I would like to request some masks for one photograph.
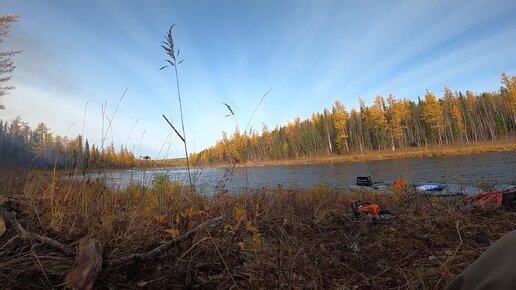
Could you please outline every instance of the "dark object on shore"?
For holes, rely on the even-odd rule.
[[[516,209],[516,187],[502,192],[502,206],[508,207],[514,209]]]
[[[140,156],[140,158],[145,160],[149,160],[152,158],[150,157],[146,155],[147,156]]]
[[[372,180],[370,176],[361,176],[357,177],[356,185],[359,186],[366,186],[371,187],[373,183],[372,184]]]

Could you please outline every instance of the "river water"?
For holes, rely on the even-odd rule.
[[[193,169],[192,174],[197,188],[205,192],[215,192],[222,187],[231,192],[238,192],[246,189],[269,188],[274,188],[278,186],[289,187],[307,188],[322,185],[328,186],[338,189],[344,189],[355,183],[357,176],[372,176],[374,181],[389,181],[401,179],[417,182],[455,183],[471,185],[477,185],[481,182],[487,182],[499,184],[516,184],[516,152],[504,152],[446,157],[439,157],[389,160],[332,164],[303,165],[236,168],[232,171],[228,168],[215,168]],[[144,184],[150,184],[156,175],[166,175],[172,180],[187,184],[188,178],[185,168],[172,168],[164,170],[143,171],[129,170],[91,173],[89,178],[104,178],[111,186],[123,188],[131,183]]]

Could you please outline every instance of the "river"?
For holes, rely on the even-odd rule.
[[[385,160],[377,161],[330,164],[250,167],[246,168],[241,167],[233,169],[217,167],[191,170],[197,188],[205,192],[214,192],[222,186],[230,192],[238,192],[246,189],[273,188],[278,186],[289,187],[308,188],[320,185],[329,186],[338,189],[344,189],[355,183],[357,176],[372,176],[374,181],[382,181],[402,179],[418,182],[456,183],[472,185],[477,185],[481,182],[487,182],[499,184],[516,184],[516,152],[501,152],[459,156]],[[150,184],[156,175],[166,175],[172,180],[187,183],[188,179],[185,168],[172,168],[164,170],[143,171],[133,170],[126,170],[91,173],[90,178],[105,178],[108,183],[115,187],[124,188],[131,183]],[[227,178],[226,182],[220,182]]]

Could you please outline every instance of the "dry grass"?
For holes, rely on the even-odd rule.
[[[101,184],[54,180],[46,173],[0,174],[0,192],[9,195],[19,213],[20,222],[30,231],[51,237],[72,246],[82,237],[89,236],[99,239],[104,246],[104,256],[106,260],[118,258],[130,253],[146,251],[184,232],[213,217],[225,215],[224,226],[200,233],[158,260],[115,268],[105,267],[97,283],[98,288],[223,288],[294,288],[385,289],[394,288],[413,289],[442,288],[485,250],[489,245],[514,228],[516,213],[506,210],[486,209],[467,213],[461,211],[463,201],[422,197],[410,192],[399,192],[391,195],[347,194],[322,187],[309,190],[281,189],[229,196],[211,197],[201,196],[165,179],[159,179],[151,188],[145,189],[133,186],[123,192],[113,191]],[[23,242],[13,230],[0,239],[0,285],[4,288],[47,288],[59,286],[73,260],[50,249]],[[386,224],[375,224],[366,220],[354,220],[350,214],[349,203],[357,199],[373,201],[398,214],[398,218]]]

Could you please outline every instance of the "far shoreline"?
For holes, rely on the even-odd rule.
[[[340,164],[401,159],[413,159],[435,157],[448,157],[489,153],[506,152],[516,152],[516,141],[513,140],[504,142],[464,144],[462,146],[440,147],[426,147],[398,149],[395,151],[388,149],[377,151],[367,151],[363,153],[355,153],[347,155],[341,155],[310,157],[305,157],[297,159],[264,161],[254,161],[234,164],[236,168],[262,167],[295,166],[312,165]],[[162,171],[173,168],[180,168],[187,169],[186,164],[179,164],[172,166],[166,166],[150,164],[142,168],[138,166],[127,168],[90,168],[87,173],[102,172],[112,172],[132,170],[136,168],[147,172],[152,171]],[[219,168],[226,168],[234,166],[229,163],[218,163],[216,164],[204,164],[200,165],[194,164],[190,164],[190,169]],[[56,169],[57,175],[69,175],[71,169]],[[77,170],[74,174],[80,174],[81,170]],[[46,169],[50,172],[54,169]]]
[[[394,151],[387,149],[376,151],[369,151],[362,153],[346,155],[321,156],[315,157],[306,157],[295,159],[263,161],[252,161],[244,163],[237,163],[235,167],[267,167],[284,166],[307,165],[337,164],[348,163],[376,161],[399,159],[415,159],[420,158],[471,155],[487,153],[506,152],[516,152],[516,142],[514,140],[506,142],[464,144],[460,146],[455,145],[450,147],[426,147],[398,149]],[[220,163],[216,164],[193,165],[192,168],[218,168],[232,166],[230,163]]]

